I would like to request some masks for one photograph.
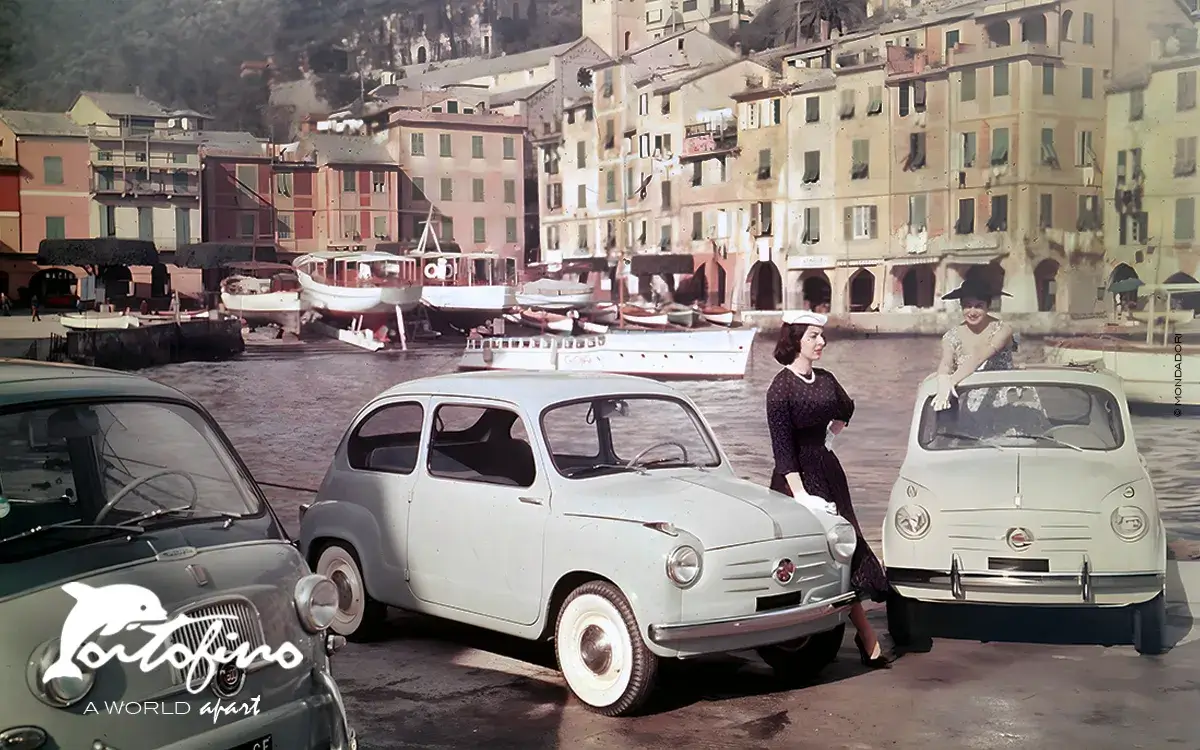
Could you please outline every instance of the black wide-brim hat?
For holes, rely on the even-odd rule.
[[[994,290],[987,285],[976,280],[967,280],[956,289],[944,295],[943,300],[967,299],[990,300],[998,296],[1011,297],[1007,292]]]

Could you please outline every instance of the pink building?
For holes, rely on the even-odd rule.
[[[67,293],[67,287],[61,288],[52,281],[58,276],[66,276],[51,269],[39,269],[36,263],[39,244],[43,239],[90,238],[90,150],[86,132],[62,114],[18,111],[0,111],[0,145],[15,158],[19,177],[19,220],[16,224],[18,239],[3,243],[16,248],[0,254],[0,273],[10,295],[17,296],[21,288],[27,288],[44,300]],[[68,269],[78,274],[81,269]]]
[[[514,279],[524,268],[525,245],[526,157],[524,117],[480,113],[462,114],[444,112],[401,110],[390,113],[388,147],[401,169],[400,241],[418,240],[432,205],[433,226],[442,242],[455,242],[464,252],[491,251],[503,257],[505,274]]]

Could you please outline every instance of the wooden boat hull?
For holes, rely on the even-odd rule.
[[[710,324],[724,326],[729,326],[733,324],[735,315],[733,311],[725,310],[702,310],[700,314],[702,318]]]
[[[1130,403],[1165,406],[1200,406],[1200,347],[1182,346],[1177,351],[1175,346],[1151,345],[1115,339],[1069,339],[1065,340],[1046,340],[1045,358],[1048,363],[1062,365],[1080,365],[1091,364],[1109,370],[1121,378],[1127,399]]]
[[[120,313],[85,312],[87,313],[62,313],[59,317],[59,322],[63,327],[74,330],[121,330],[134,327],[139,327],[141,323],[137,317]]]
[[[528,371],[599,372],[675,378],[708,379],[744,378],[757,328],[742,329],[671,332],[618,332],[600,336],[587,336],[477,339],[469,341],[459,364],[460,369],[474,370],[479,369]]]
[[[519,316],[523,325],[536,329],[543,329],[557,333],[570,334],[574,329],[574,320],[568,317],[530,311],[522,311]]]

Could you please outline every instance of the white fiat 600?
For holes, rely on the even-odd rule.
[[[895,592],[888,604],[889,631],[898,646],[929,646],[921,602],[1039,606],[1124,607],[1130,610],[1134,644],[1141,654],[1156,654],[1164,651],[1166,541],[1151,480],[1138,453],[1121,382],[1112,374],[1085,369],[1036,366],[1025,370],[976,372],[960,384],[949,409],[935,412],[936,376],[925,380],[919,389],[907,454],[891,494],[883,531],[884,561]]]
[[[849,566],[856,542],[855,530],[827,502],[807,497],[796,500],[738,478],[703,417],[689,399],[667,385],[633,376],[491,372],[449,375],[411,381],[380,394],[357,414],[336,452],[315,503],[302,509],[301,548],[314,569],[332,578],[341,595],[332,630],[354,640],[377,635],[391,605],[530,639],[552,638],[567,686],[588,708],[607,715],[632,713],[651,692],[659,659],[754,649],[777,670],[811,677],[836,657],[854,595],[849,588]]]

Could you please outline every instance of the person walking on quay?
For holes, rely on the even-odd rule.
[[[766,396],[766,412],[775,465],[770,488],[793,497],[802,494],[814,495],[834,504],[839,514],[855,527],[858,541],[851,562],[851,584],[859,598],[851,610],[851,620],[857,631],[855,639],[863,665],[875,668],[887,668],[895,656],[884,651],[879,639],[867,619],[862,601],[868,599],[881,603],[886,601],[889,585],[882,565],[866,543],[855,514],[845,473],[837,457],[826,444],[847,426],[854,412],[854,403],[830,371],[813,367],[825,347],[823,329],[828,321],[827,316],[809,311],[786,313],[774,356],[783,367],[771,383]]]
[[[41,320],[39,312],[39,299],[36,294],[31,297],[31,321],[36,322]]]
[[[5,292],[0,292],[0,312],[2,312],[5,317],[11,316],[11,300]]]

